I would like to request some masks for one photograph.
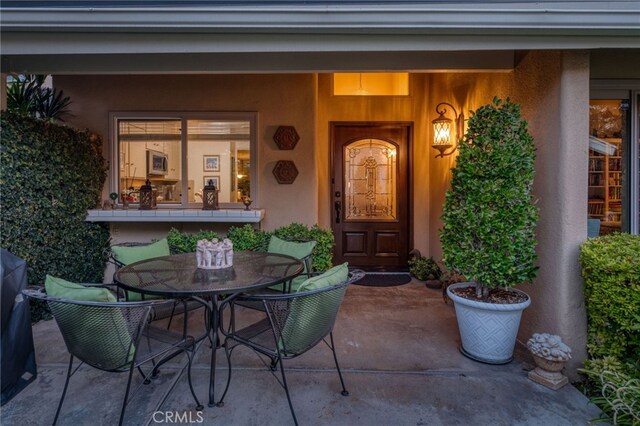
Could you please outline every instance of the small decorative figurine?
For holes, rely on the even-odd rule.
[[[252,201],[248,196],[246,196],[242,198],[242,201],[245,206],[245,210],[248,211],[250,210],[249,206],[251,205]]]
[[[233,245],[230,239],[226,238],[222,241],[221,248],[223,253],[224,253],[225,258],[225,262],[228,266],[233,264]]]
[[[116,203],[118,198],[118,194],[114,192],[113,192],[109,194],[109,197],[111,201],[111,209],[115,209],[116,207]]]
[[[223,269],[233,266],[233,244],[229,239],[225,239],[221,242],[215,238],[210,241],[206,240],[201,240],[197,241],[196,256],[197,267],[201,269]]]

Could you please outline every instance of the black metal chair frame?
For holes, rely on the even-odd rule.
[[[248,347],[254,351],[284,389],[286,394],[289,406],[294,422],[298,424],[286,379],[285,370],[283,360],[297,357],[308,351],[322,341],[331,349],[336,367],[342,387],[341,395],[346,396],[350,395],[345,385],[336,354],[333,333],[333,328],[339,307],[342,302],[347,286],[363,277],[365,272],[359,270],[353,270],[346,281],[336,285],[316,290],[296,293],[282,294],[263,294],[245,295],[247,299],[262,303],[266,318],[237,331],[235,321],[235,304],[233,300],[228,303],[230,311],[229,326],[221,331],[226,337],[223,345],[228,362],[228,378],[224,392],[218,404],[222,405],[230,385],[232,372],[231,356],[234,349],[240,345]],[[292,304],[296,301],[313,298],[331,292],[338,292],[337,305],[332,317],[326,319],[326,328],[317,334],[316,339],[310,342],[305,347],[292,350],[283,346],[281,338]],[[280,365],[281,381],[275,372]],[[266,356],[270,361],[268,366],[262,356]],[[282,310],[286,310],[286,318],[282,318]],[[258,342],[259,337],[264,337],[264,341]],[[329,341],[325,338],[329,335]]]
[[[194,301],[180,300],[176,300],[171,308],[170,312],[166,309],[152,309],[150,316],[150,321],[160,320],[168,317],[169,319],[166,329],[170,329],[174,316],[182,314],[188,311],[198,309],[203,305]],[[110,246],[133,247],[142,247],[151,243],[137,242],[124,242]],[[109,261],[116,267],[116,272],[122,267],[127,266],[118,260],[111,250],[109,257]],[[128,301],[129,292],[133,290],[126,290],[118,287],[118,295],[125,300]],[[144,293],[140,293],[142,301],[147,300]],[[182,309],[177,310],[178,304],[182,304]],[[118,286],[115,282],[113,285]],[[168,312],[162,312],[166,310]]]
[[[152,308],[174,303],[174,300],[152,300],[132,302],[88,302],[71,300],[49,296],[40,288],[32,288],[22,291],[26,297],[47,302],[62,334],[70,357],[64,388],[52,424],[56,425],[66,395],[70,379],[84,363],[103,371],[112,372],[129,372],[118,425],[122,425],[127,405],[142,385],[157,377],[161,365],[184,351],[188,361],[188,383],[198,411],[204,409],[195,393],[191,379],[191,367],[196,348],[195,340],[187,334],[187,326],[186,317],[182,335],[149,325],[149,318]],[[95,338],[103,337],[93,331],[91,325],[86,325],[86,321],[70,321],[79,313],[70,309],[70,305],[83,310],[88,320],[102,317],[107,314],[112,314],[106,318],[113,322],[121,318],[120,327],[125,323],[130,337],[128,349],[123,358],[106,365],[103,359],[99,358],[104,354],[92,353],[91,348],[86,348],[77,342],[78,335],[87,332]],[[131,385],[133,373],[137,369],[145,380],[131,393]],[[141,367],[151,361],[153,367],[146,373]],[[153,348],[153,343],[162,344],[162,348]],[[74,358],[81,362],[74,368]],[[115,351],[124,350],[122,343]],[[99,285],[87,285],[94,287],[102,287]],[[76,327],[72,331],[71,322]]]
[[[235,298],[234,303],[240,306],[256,310],[264,311],[263,305],[260,300],[255,298],[256,295],[269,295],[286,294],[291,293],[291,288],[293,279],[290,279],[283,283],[282,284],[282,291],[278,290],[266,288],[255,292],[241,294]],[[310,254],[300,259],[298,259],[304,263],[304,271],[298,276],[304,276],[310,278],[323,272],[312,272],[312,267],[313,255],[311,252]],[[284,241],[305,243],[313,240],[295,239],[286,239]]]

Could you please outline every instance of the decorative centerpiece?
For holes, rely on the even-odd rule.
[[[211,240],[199,240],[197,243],[196,255],[197,263],[197,267],[201,269],[221,269],[228,268],[233,266],[233,243],[227,237],[220,242],[215,238]]]
[[[565,344],[561,340],[560,336],[544,333],[534,333],[527,343],[527,346],[534,358],[536,364],[536,368],[528,373],[528,377],[533,381],[554,390],[559,389],[568,383],[568,378],[561,373],[565,364],[571,357],[571,349]]]

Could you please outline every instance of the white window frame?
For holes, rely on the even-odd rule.
[[[170,204],[158,204],[158,209],[188,209],[201,208],[203,203],[189,203],[188,200],[184,201],[187,196],[187,180],[188,170],[186,166],[188,151],[186,121],[193,120],[248,121],[250,125],[250,180],[251,184],[250,197],[253,201],[252,206],[259,206],[258,175],[257,171],[258,161],[257,129],[258,121],[258,112],[111,112],[109,116],[110,165],[109,170],[109,192],[120,194],[119,181],[119,163],[120,159],[118,135],[118,120],[178,120],[182,121],[181,144],[181,179],[182,185],[181,192],[183,196],[180,203]],[[243,203],[220,203],[220,208],[244,208]],[[135,203],[131,207],[134,208],[139,204]],[[117,203],[121,203],[118,198]]]

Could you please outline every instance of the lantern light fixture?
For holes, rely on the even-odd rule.
[[[142,185],[139,190],[139,210],[150,210],[155,208],[153,189],[150,180],[146,179],[145,185]]]
[[[203,210],[219,210],[219,191],[214,184],[213,179],[209,179],[207,183],[203,189]]]
[[[462,113],[458,114],[455,108],[450,103],[442,102],[436,106],[436,112],[440,115],[432,121],[434,138],[432,147],[439,152],[435,158],[448,156],[454,153],[458,147],[458,140],[462,138],[464,122],[464,116]],[[446,116],[447,110],[447,105],[453,112],[454,116],[453,120]]]

